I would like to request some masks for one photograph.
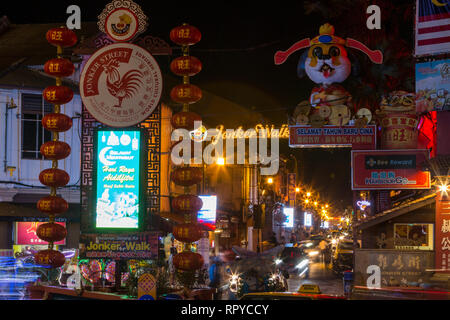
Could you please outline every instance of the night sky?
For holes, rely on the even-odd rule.
[[[171,29],[185,22],[198,27],[202,34],[202,40],[190,49],[190,53],[200,59],[203,64],[203,71],[192,79],[192,83],[244,106],[261,112],[276,124],[287,123],[287,110],[292,110],[297,103],[308,98],[313,85],[312,81],[307,78],[299,79],[296,73],[296,67],[300,54],[294,54],[283,64],[279,66],[274,65],[273,56],[277,50],[285,50],[298,41],[307,37],[313,38],[317,35],[319,26],[329,21],[336,27],[336,35],[343,38],[350,36],[364,43],[375,31],[367,30],[365,23],[367,16],[364,5],[359,7],[353,4],[357,3],[381,4],[391,2],[382,0],[364,1],[275,1],[137,1],[149,18],[148,34],[160,37],[170,44],[169,33]],[[285,140],[280,149],[296,156],[303,183],[311,186],[327,200],[336,201],[342,209],[351,204],[352,194],[350,187],[350,149],[289,149]],[[21,10],[10,5],[4,0],[0,6],[0,15],[6,14],[13,23],[39,23],[64,22],[67,18],[66,9],[68,5],[75,4],[80,6],[82,14],[82,21],[96,21],[98,16],[109,1],[43,1],[21,2]],[[390,18],[382,23],[382,28],[391,28],[394,20]],[[406,29],[407,36],[413,35],[411,14],[411,25],[401,26]],[[224,110],[224,117],[236,117],[236,124],[239,125],[239,115],[230,115]],[[413,1],[397,0],[395,4],[410,4],[411,9]],[[336,10],[341,10],[343,15],[336,14]],[[371,64],[366,58],[362,63]],[[335,5],[329,11],[328,4]],[[174,55],[180,54],[175,50]]]

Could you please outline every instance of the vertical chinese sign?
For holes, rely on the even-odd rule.
[[[294,173],[288,173],[287,175],[288,193],[288,198],[290,208],[295,206],[295,199],[296,195],[295,191],[296,185],[296,174]]]
[[[437,192],[436,195],[436,238],[435,242],[436,246],[435,251],[435,269],[440,270],[446,272],[450,272],[450,204],[450,197],[445,193],[441,192]]]

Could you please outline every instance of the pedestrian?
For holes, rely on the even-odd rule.
[[[175,282],[175,270],[173,262],[173,256],[177,254],[177,250],[176,247],[172,246],[170,249],[170,254],[168,260],[168,267],[170,284],[173,286]]]
[[[217,257],[213,256],[210,258],[209,273],[209,279],[210,281],[209,286],[214,289],[214,295],[213,293],[214,300],[218,300],[219,296],[220,280],[220,261]]]
[[[323,262],[325,262],[325,257],[327,245],[327,243],[324,239],[322,240],[321,240],[319,244],[319,248],[321,252],[322,263]]]

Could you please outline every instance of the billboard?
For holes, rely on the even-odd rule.
[[[36,234],[36,230],[39,225],[49,222],[15,222],[14,245],[47,245],[47,242],[39,238]],[[54,242],[54,244],[59,245],[66,245],[65,237],[62,241]],[[65,227],[66,227],[66,222],[54,222]]]
[[[81,234],[79,244],[79,255],[81,259],[102,258],[106,258],[118,260],[137,259],[154,259],[158,257],[159,235],[157,232],[140,232],[142,233],[126,234]]]
[[[285,207],[284,209],[283,207],[283,213],[286,217],[286,219],[284,223],[283,221],[283,226],[287,228],[293,228],[294,226],[294,208]]]
[[[429,150],[404,149],[406,150],[377,150],[359,151],[355,150],[351,152],[352,180],[352,190],[364,190],[385,189],[389,190],[398,189],[431,189],[431,179],[430,172],[421,170],[419,166],[429,158]]]
[[[440,60],[421,63],[416,63],[416,111],[420,114],[432,111],[437,111],[450,110],[450,59],[443,59],[445,60]]]
[[[102,229],[109,230],[113,229],[132,230],[138,230],[141,226],[141,218],[144,198],[142,184],[144,183],[142,174],[146,172],[142,155],[145,154],[141,147],[141,141],[145,141],[142,136],[144,132],[136,128],[134,129],[123,129],[119,130],[103,129],[96,130],[95,137],[96,155],[94,180],[95,192],[95,220],[94,225],[96,229]]]
[[[216,219],[217,197],[216,195],[201,195],[199,196],[203,203],[203,205],[200,211],[198,212],[197,219],[198,222],[205,225],[210,228],[214,230],[215,229]]]
[[[312,214],[308,213],[309,212],[304,212],[304,226],[307,227],[311,227],[312,225]]]
[[[368,125],[362,129],[351,125],[339,126],[326,125],[318,128],[304,125],[293,125],[289,127],[290,131],[289,142],[290,147],[310,148],[333,147],[351,147],[352,149],[367,150],[375,149],[376,145],[376,125]]]
[[[436,238],[435,243],[436,244],[435,251],[435,269],[448,271],[450,268],[450,197],[446,194],[442,194],[442,192],[437,192],[436,201],[435,221],[436,225],[435,234]]]

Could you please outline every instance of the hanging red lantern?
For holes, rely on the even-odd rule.
[[[39,265],[43,265],[52,267],[53,268],[57,268],[63,266],[65,263],[65,256],[60,252],[55,250],[49,249],[45,250],[42,250],[38,252],[34,255],[35,263]]]
[[[64,27],[55,28],[48,30],[46,34],[46,38],[49,43],[55,46],[68,47],[74,46],[75,45],[77,41],[77,37],[75,33],[71,30],[66,27],[62,26]]]
[[[202,200],[197,196],[195,195],[185,194],[176,197],[172,199],[172,207],[175,212],[181,214],[187,214],[196,213],[202,208],[203,204]]]
[[[193,76],[199,73],[202,69],[202,64],[200,60],[195,57],[191,56],[182,56],[173,60],[170,65],[170,68],[173,73],[179,76]]]
[[[202,179],[203,174],[201,169],[197,167],[178,167],[171,172],[171,179],[175,184],[183,186],[189,186],[200,183]]]
[[[44,72],[49,75],[51,76],[58,77],[66,77],[71,76],[74,72],[75,68],[73,64],[70,60],[62,58],[55,58],[47,61],[44,66]]]
[[[66,200],[58,196],[50,196],[52,195],[41,198],[37,203],[37,209],[40,211],[49,215],[56,214],[54,215],[61,214],[67,211],[69,206]]]
[[[40,150],[41,154],[47,159],[52,160],[60,160],[65,158],[69,156],[71,151],[71,150],[70,146],[66,143],[61,141],[49,141],[41,145]]]
[[[198,102],[202,97],[202,92],[200,88],[194,85],[190,84],[181,84],[176,86],[171,90],[170,95],[171,97],[175,102],[182,103],[192,104]]]
[[[192,130],[194,129],[195,121],[200,121],[202,120],[201,116],[196,113],[188,111],[183,111],[177,113],[172,116],[171,121],[172,126],[176,129],[181,128],[188,130]]]
[[[41,122],[44,128],[50,131],[57,132],[63,132],[69,130],[72,126],[72,119],[68,116],[64,114],[60,113],[49,113],[44,116]]]
[[[203,265],[204,264],[204,260],[202,256],[200,254],[188,251],[187,251],[176,254],[173,258],[173,263],[175,267],[176,268],[184,271],[188,271],[200,269]]]
[[[51,187],[62,187],[66,185],[67,185],[70,180],[70,176],[69,175],[66,171],[56,168],[51,168],[41,171],[41,172],[39,176],[39,179],[42,184]]]
[[[182,26],[179,26],[172,29],[170,33],[170,39],[175,43],[179,45],[187,45],[185,46],[192,45],[198,43],[201,39],[201,34],[199,30],[195,27],[187,24],[183,24]]]
[[[202,238],[203,231],[200,225],[196,223],[183,223],[185,224],[180,224],[173,227],[173,235],[175,239],[182,242],[186,242],[191,243],[197,241],[201,238]]]
[[[63,240],[67,235],[67,231],[65,227],[59,224],[53,223],[45,223],[39,225],[36,230],[36,235],[41,239],[47,242],[55,242]]]
[[[73,98],[74,93],[73,92],[69,87],[63,86],[50,86],[46,88],[45,88],[43,92],[43,96],[46,101],[53,104],[63,105],[71,101]]]

